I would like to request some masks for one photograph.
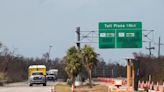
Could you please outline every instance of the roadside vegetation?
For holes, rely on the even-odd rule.
[[[5,46],[1,43],[0,44],[0,81],[3,80],[5,80],[10,83],[11,82],[15,82],[26,81],[28,77],[28,69],[29,65],[43,64],[46,65],[48,71],[51,68],[55,68],[59,70],[58,78],[59,77],[63,79],[66,79],[67,78],[66,71],[65,73],[63,65],[63,60],[58,58],[57,58],[53,60],[48,60],[47,62],[47,53],[43,54],[43,57],[41,58],[35,58],[25,57],[19,54],[15,54],[15,52],[13,51],[11,51]]]
[[[70,47],[72,48],[68,49],[66,56],[64,57],[65,71],[67,72],[68,76],[71,80],[73,85],[74,85],[75,79],[78,74],[80,74],[80,73],[82,70],[82,65],[84,70],[85,69],[87,73],[89,81],[89,85],[91,89],[92,87],[92,71],[93,67],[95,67],[97,63],[98,59],[97,61],[97,55],[93,48],[87,45],[85,45],[83,49],[79,50],[74,47]]]
[[[157,81],[161,83],[162,84],[164,80],[164,56],[157,57],[153,56],[146,55],[141,53],[134,53],[135,59],[139,61],[138,62],[141,64],[139,66],[140,70],[139,74],[140,80],[148,80],[149,78],[149,76],[151,76],[151,80],[155,82],[157,82]]]
[[[73,85],[74,85],[75,80],[76,76],[80,73],[82,66],[80,55],[78,54],[78,50],[74,47],[70,47],[72,48],[68,49],[67,54],[64,58],[64,60],[65,70],[68,76],[71,80]]]
[[[87,45],[82,48],[81,47],[80,53],[77,48],[73,47],[69,48],[66,52],[66,56],[62,58],[58,58],[47,60],[48,55],[46,51],[45,55],[44,53],[42,58],[25,57],[20,54],[15,54],[15,51],[13,51],[9,50],[6,46],[1,43],[0,44],[0,82],[1,80],[5,80],[8,82],[13,82],[26,81],[28,76],[28,66],[34,64],[42,64],[46,65],[47,69],[54,68],[59,70],[58,75],[58,79],[63,79],[61,80],[65,81],[69,78],[74,78],[70,76],[73,75],[75,80],[75,77],[79,74],[82,78],[83,81],[87,79],[91,80],[91,78],[102,77],[126,77],[126,66],[121,65],[117,63],[106,63],[110,61],[104,61],[102,57],[95,52],[93,48]],[[134,53],[135,59],[136,59],[140,61],[140,70],[139,74],[140,76],[140,80],[148,80],[148,76],[151,75],[153,81],[164,81],[164,55],[159,58],[152,56],[151,57],[147,55],[140,53]],[[89,87],[92,87],[92,84],[90,83]]]

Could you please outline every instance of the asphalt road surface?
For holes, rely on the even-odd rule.
[[[20,83],[16,83],[5,85],[5,87],[0,87],[0,92],[52,92],[50,91],[52,86],[56,84],[58,82],[49,82],[48,81],[47,86],[39,85],[35,85],[31,87],[28,86],[27,82],[22,82]]]

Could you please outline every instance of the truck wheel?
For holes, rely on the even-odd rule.
[[[43,86],[46,86],[46,83],[44,83]]]
[[[29,84],[29,86],[33,86],[33,84]]]

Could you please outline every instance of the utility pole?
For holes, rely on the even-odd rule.
[[[80,27],[78,27],[76,28],[77,40],[76,45],[77,45],[79,52],[80,50]]]
[[[149,41],[149,48],[145,48],[149,50],[149,56],[151,56],[152,55],[151,50],[155,49],[155,48],[151,46],[151,41]]]
[[[158,43],[154,43],[157,45],[158,45],[158,58],[160,58],[160,54],[162,53],[160,53],[161,49],[161,46],[164,45],[162,42],[161,44],[161,37],[159,35],[159,38]]]
[[[149,49],[148,47],[149,51],[149,55],[151,56],[151,49],[154,49],[152,48],[151,47],[151,42],[149,42]]]
[[[159,38],[158,49],[158,58],[160,58],[160,44],[161,46],[160,40],[160,36]]]

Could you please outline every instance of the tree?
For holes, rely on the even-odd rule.
[[[95,51],[94,53],[94,49],[91,47],[87,45],[86,44],[82,50],[82,53],[83,61],[82,61],[84,66],[85,66],[86,69],[88,73],[89,82],[90,86],[91,89],[92,87],[92,80],[91,82],[92,78],[92,70],[95,65],[96,65],[97,61],[97,55]]]
[[[72,83],[74,86],[75,78],[78,74],[80,71],[82,66],[81,61],[81,59],[77,49],[74,47],[70,47],[72,48],[68,49],[66,56],[64,58],[65,71],[67,72],[69,78],[71,78],[72,82]]]

